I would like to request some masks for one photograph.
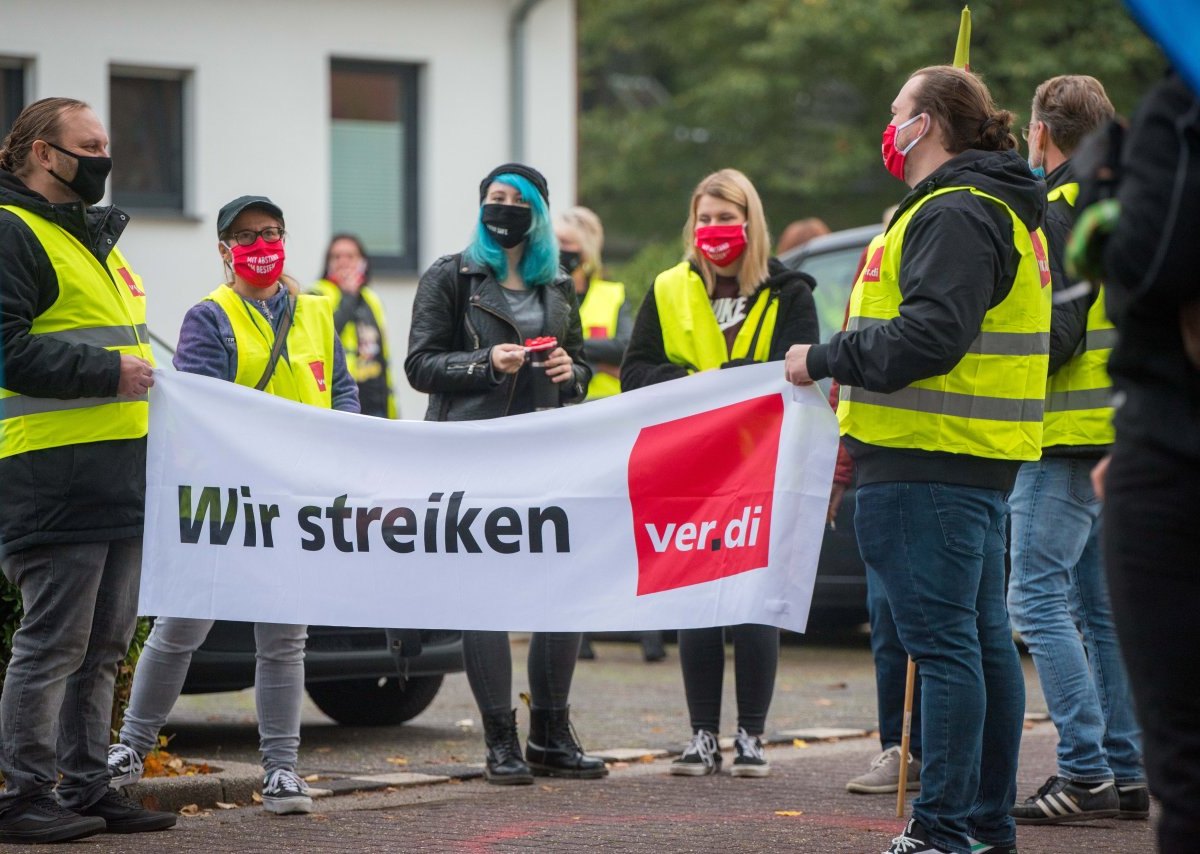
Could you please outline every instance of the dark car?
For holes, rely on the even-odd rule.
[[[860,623],[866,621],[866,578],[854,531],[855,490],[851,487],[846,493],[833,528],[827,527],[824,536],[810,614],[810,625]],[[833,333],[841,330],[859,262],[867,245],[882,230],[881,226],[864,226],[818,237],[780,256],[779,260],[790,268],[811,274],[818,284],[813,294],[818,312],[822,341],[827,341]],[[822,389],[828,393],[828,382],[822,382]]]
[[[459,630],[407,630],[322,626],[309,626],[305,662],[305,686],[310,696],[319,709],[341,725],[396,725],[415,718],[433,702],[446,674],[463,671],[462,634]],[[217,621],[203,644],[193,655],[182,693],[207,693],[240,690],[254,685],[256,650],[253,622]],[[151,341],[157,365],[170,369],[173,347],[151,332]]]

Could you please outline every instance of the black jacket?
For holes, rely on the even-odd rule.
[[[1049,372],[1052,376],[1073,356],[1083,340],[1087,325],[1087,316],[1098,295],[1098,291],[1090,290],[1073,299],[1055,303],[1052,310]],[[1066,273],[1065,249],[1075,222],[1076,210],[1066,200],[1061,198],[1048,204],[1044,229],[1047,238],[1053,290],[1058,294],[1078,284]],[[1043,449],[1043,456],[1098,459],[1107,451],[1107,445],[1057,445]],[[1077,180],[1069,160],[1062,164],[1046,177],[1047,189],[1052,190]]]
[[[1180,309],[1190,305],[1194,311],[1200,298],[1200,101],[1174,73],[1144,99],[1132,123],[1122,154],[1122,175],[1117,192],[1122,211],[1104,250],[1106,308],[1120,335],[1108,366],[1116,388],[1124,399],[1115,416],[1118,441],[1150,443],[1193,460],[1200,460],[1200,372],[1186,357],[1180,325]]]
[[[8,554],[41,544],[89,542],[142,536],[146,444],[144,438],[71,445],[0,458],[0,553]],[[0,384],[19,394],[62,399],[115,396],[120,378],[120,354],[85,344],[69,344],[29,333],[34,318],[48,308],[59,296],[58,277],[38,239],[14,213],[0,211]],[[127,224],[127,216],[114,207],[86,207],[81,203],[52,205],[9,172],[0,169],[0,204],[23,207],[61,226],[92,252],[102,265]]]
[[[426,420],[445,421],[479,420],[534,411],[529,366],[512,375],[498,375],[491,366],[490,351],[498,343],[523,343],[500,285],[488,267],[467,260],[461,253],[440,258],[423,274],[415,294],[405,370],[411,386],[430,395]],[[593,372],[583,358],[581,324],[572,280],[564,275],[539,290],[545,312],[543,335],[554,336],[574,361],[574,379],[559,385],[563,403],[582,400]]]
[[[751,298],[750,305],[764,289],[775,290],[779,305],[768,361],[782,360],[793,344],[816,343],[819,339],[819,327],[812,290],[817,284],[809,275],[788,269],[775,258],[770,258],[768,268],[769,276]],[[688,369],[669,360],[665,351],[661,324],[652,286],[643,301],[635,322],[632,336],[621,367],[621,387],[626,391],[687,376]]]
[[[1012,220],[1003,208],[966,191],[942,195],[922,206],[907,226],[899,275],[902,298],[899,316],[885,324],[833,335],[828,343],[811,348],[806,363],[814,380],[832,376],[841,384],[891,394],[916,381],[948,373],[963,357],[980,330],[985,313],[1009,295],[1020,259],[1012,239]],[[1010,491],[1020,463],[939,452],[887,448],[866,444],[847,436],[844,442],[858,465],[858,484],[893,481],[940,482]],[[1044,183],[1033,177],[1026,162],[1017,153],[968,150],[954,157],[917,186],[903,200],[895,217],[932,192],[947,186],[971,186],[1005,201],[1030,231],[1044,223],[1046,200]]]

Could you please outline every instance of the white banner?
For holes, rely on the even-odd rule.
[[[583,405],[493,420],[455,423],[390,421],[308,407],[223,381],[158,369],[151,394],[144,561],[139,612],[144,614],[310,624],[544,631],[646,630],[763,622],[802,632],[807,621],[837,447],[837,421],[817,387],[793,388],[784,381],[780,362],[709,372]]]

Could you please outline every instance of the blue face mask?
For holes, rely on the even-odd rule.
[[[1043,166],[1030,166],[1031,171],[1034,177],[1044,180],[1046,176],[1046,172]]]

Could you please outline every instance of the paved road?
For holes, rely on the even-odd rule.
[[[181,818],[179,826],[170,832],[126,837],[96,837],[71,847],[74,852],[260,852],[274,854],[284,851],[333,852],[587,852],[602,851],[659,854],[674,852],[804,852],[810,854],[877,854],[903,825],[894,815],[894,797],[846,794],[842,782],[870,759],[876,748],[867,738],[801,747],[768,748],[774,772],[766,779],[735,779],[726,774],[704,778],[671,778],[664,761],[618,768],[604,781],[543,781],[530,787],[496,787],[477,781],[319,800],[316,814],[276,818],[255,807]],[[1108,820],[1072,826],[1020,828],[1018,838],[1021,854],[1134,854],[1153,851],[1151,823]],[[1048,723],[1026,730],[1021,777],[1022,791],[1033,790],[1053,758],[1054,730]]]

